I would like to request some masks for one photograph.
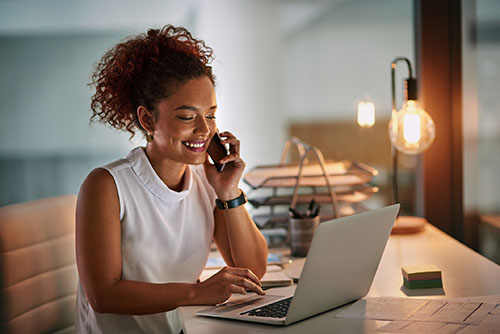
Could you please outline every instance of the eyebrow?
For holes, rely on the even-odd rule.
[[[194,107],[195,106],[182,105],[174,109],[174,111],[181,110],[185,110],[198,111],[198,108]],[[217,105],[215,105],[211,107],[210,106],[209,110],[213,110],[217,109]]]

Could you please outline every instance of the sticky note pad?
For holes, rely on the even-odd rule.
[[[433,265],[415,265],[413,266],[408,266],[402,267],[402,271],[404,283],[407,287],[412,288],[427,288],[442,287],[442,281],[441,270],[437,266]]]
[[[426,279],[430,278],[433,279],[437,278],[441,278],[441,270],[437,266],[433,265],[414,265],[402,267],[402,271],[404,278],[405,276],[408,280],[417,279]]]
[[[422,280],[408,281],[405,277],[404,279],[404,285],[411,289],[426,288],[435,288],[442,287],[442,281],[441,279],[431,280]]]

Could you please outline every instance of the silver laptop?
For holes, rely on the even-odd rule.
[[[366,295],[370,288],[400,206],[396,204],[387,207],[358,214],[323,222],[318,226],[310,247],[300,278],[293,295],[285,296],[268,295],[262,296],[255,295],[238,302],[228,302],[199,311],[196,315],[264,323],[278,325],[288,325],[323,312],[351,302]]]

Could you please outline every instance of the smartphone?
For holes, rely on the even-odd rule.
[[[211,141],[208,147],[208,153],[212,160],[216,168],[219,172],[222,172],[225,166],[225,164],[220,164],[219,161],[223,158],[229,154],[229,153],[225,145],[221,143],[220,135],[216,132]]]

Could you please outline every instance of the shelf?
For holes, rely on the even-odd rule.
[[[244,175],[243,180],[251,187],[255,189],[260,188],[291,188],[296,186],[300,168],[299,164],[285,164],[281,165],[259,166]],[[376,170],[359,162],[347,161],[325,161],[325,169],[331,186],[335,186],[358,185],[370,182],[373,176],[378,174]],[[308,163],[303,165],[301,177],[298,187],[319,187],[325,185],[325,179],[321,167],[318,163]]]
[[[365,188],[358,187],[357,189],[353,190],[336,191],[336,198],[338,202],[357,203],[364,201],[370,198],[374,193],[378,192],[378,187],[366,185]],[[256,208],[263,206],[288,205],[292,202],[293,195],[268,196],[258,197],[248,199],[251,205]],[[303,204],[311,202],[314,198],[314,202],[321,204],[331,203],[331,198],[329,193],[312,193],[308,194],[298,194],[297,204]]]

